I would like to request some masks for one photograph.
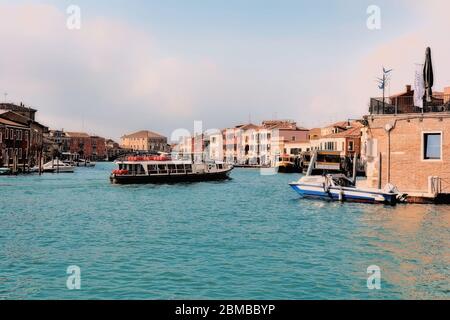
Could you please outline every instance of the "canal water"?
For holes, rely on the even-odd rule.
[[[253,169],[235,169],[229,182],[150,186],[118,186],[109,184],[108,176],[114,164],[101,163],[95,168],[81,168],[74,174],[8,177],[0,177],[0,299],[344,299],[401,299],[450,298],[450,206],[399,205],[395,208],[381,205],[344,204],[302,199],[287,185],[300,175],[263,176]],[[68,266],[78,266],[81,271],[81,290],[68,290],[66,283]],[[381,273],[381,290],[368,290],[368,266],[379,266]]]

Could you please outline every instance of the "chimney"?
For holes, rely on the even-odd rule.
[[[406,85],[406,92],[408,93],[412,91],[411,88],[412,88],[411,85]]]

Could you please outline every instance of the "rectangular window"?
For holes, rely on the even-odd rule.
[[[426,160],[440,160],[442,155],[441,144],[441,133],[424,133],[423,138],[423,159]]]
[[[348,151],[354,151],[354,142],[353,141],[349,141],[348,147]]]
[[[21,159],[22,159],[22,148],[19,148],[19,153],[18,158]]]
[[[5,140],[8,140],[9,138],[9,130],[7,129],[5,129]]]

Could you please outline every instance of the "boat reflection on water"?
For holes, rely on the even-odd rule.
[[[376,208],[369,206],[364,207],[360,222],[366,226],[368,231],[367,238],[367,249],[378,255],[383,254],[384,258],[380,266],[382,273],[382,281],[387,285],[402,288],[399,293],[404,299],[425,299],[448,298],[450,287],[450,231],[450,206],[420,205],[400,205],[381,214]],[[372,263],[377,264],[377,260]]]

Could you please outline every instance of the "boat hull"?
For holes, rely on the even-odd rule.
[[[229,174],[231,170],[226,171],[210,173],[199,173],[164,175],[119,175],[111,174],[110,179],[111,183],[116,184],[167,184],[178,183],[193,182],[214,181],[218,181],[230,179]]]
[[[372,191],[362,191],[346,187],[342,188],[332,187],[327,191],[321,186],[306,185],[302,184],[294,183],[289,185],[299,194],[304,197],[311,197],[324,199],[334,201],[359,202],[366,203],[379,203],[392,205],[396,205],[397,201],[397,194],[393,193],[387,193]]]
[[[282,165],[275,167],[277,168],[277,172],[282,173],[301,173],[301,169],[298,168],[293,165]]]
[[[43,169],[43,172],[48,173],[74,173],[75,170],[74,167],[61,167],[57,168],[56,167],[52,168],[47,168]]]

